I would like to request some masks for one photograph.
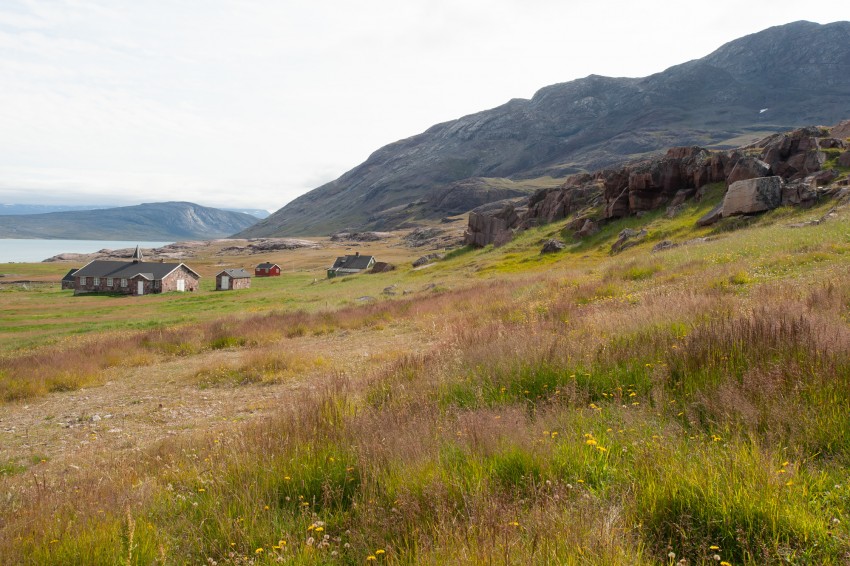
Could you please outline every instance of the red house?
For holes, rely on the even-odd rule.
[[[259,277],[280,276],[281,270],[280,266],[276,264],[266,262],[260,264],[256,266],[255,271],[255,276]]]

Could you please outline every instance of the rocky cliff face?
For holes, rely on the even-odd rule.
[[[770,136],[752,145],[729,151],[712,151],[694,146],[672,148],[662,157],[590,174],[574,175],[559,188],[539,191],[523,202],[494,203],[471,211],[464,243],[479,246],[490,244],[501,245],[510,240],[516,231],[562,219],[574,214],[579,216],[573,227],[580,234],[589,219],[592,224],[668,206],[677,206],[690,198],[699,197],[699,189],[710,183],[725,182],[728,190],[724,202],[699,222],[704,226],[725,216],[756,213],[783,205],[807,205],[824,193],[818,188],[831,183],[839,176],[838,171],[821,169],[827,159],[823,149],[844,150],[850,143],[850,139],[841,136],[850,132],[843,122],[833,128],[809,127]],[[846,153],[841,153],[837,160],[839,167]],[[594,215],[592,219],[581,214],[585,210]]]
[[[805,21],[772,28],[731,42],[706,57],[679,65],[645,78],[608,78],[594,75],[541,89],[531,100],[513,100],[496,108],[434,126],[425,132],[378,149],[367,161],[335,180],[304,195],[240,235],[247,236],[329,234],[344,228],[391,229],[418,216],[433,215],[432,196],[466,179],[501,177],[519,179],[547,175],[562,178],[577,172],[600,169],[673,146],[713,146],[747,132],[783,131],[807,124],[832,124],[843,118],[850,107],[850,21],[821,25]],[[420,202],[417,214],[383,214]],[[645,171],[647,181],[658,182],[652,171]]]

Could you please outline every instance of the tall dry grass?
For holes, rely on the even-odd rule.
[[[804,290],[790,282],[764,286],[749,294],[672,286],[621,294],[608,294],[607,280],[574,285],[561,279],[536,277],[428,297],[309,315],[247,317],[201,326],[187,334],[149,333],[146,348],[192,343],[201,348],[234,347],[346,329],[403,323],[427,329],[436,346],[424,354],[404,355],[346,373],[325,372],[274,418],[166,442],[104,470],[88,468],[68,479],[36,477],[4,504],[0,554],[20,563],[246,563],[349,564],[366,562],[483,564],[717,564],[843,564],[850,559],[848,455],[850,448],[850,343],[846,321],[850,278],[841,276]]]

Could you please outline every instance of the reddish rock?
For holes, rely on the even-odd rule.
[[[843,149],[847,147],[847,143],[842,140],[834,138],[824,138],[819,140],[819,144],[820,148],[828,149],[832,148],[836,148]]]
[[[733,183],[744,180],[768,176],[772,168],[765,162],[750,156],[746,156],[739,159],[726,179],[726,183],[731,186]]]
[[[826,186],[839,176],[838,170],[830,169],[823,170],[805,177],[804,182],[813,186],[818,187]]]
[[[835,138],[844,139],[850,139],[850,120],[846,120],[841,122],[837,125],[831,128],[830,135]]]
[[[761,157],[771,168],[773,174],[778,175],[786,179],[801,177],[819,170],[825,161],[825,156],[820,150],[819,138],[829,137],[828,129],[816,127],[800,128],[786,134],[771,136],[765,144]]]
[[[512,237],[514,227],[519,223],[519,217],[513,203],[493,203],[493,205],[486,205],[470,212],[467,229],[464,235],[464,244],[482,247],[492,243],[496,247],[508,242]]]
[[[781,204],[784,206],[810,206],[816,201],[818,194],[812,183],[801,181],[795,181],[784,184],[781,191]]]
[[[629,183],[629,171],[627,167],[626,169],[604,171],[602,177],[604,189],[605,213],[605,218],[615,218],[624,217],[629,214],[629,199],[628,195]]]
[[[581,227],[575,234],[576,237],[582,238],[590,236],[599,232],[599,227],[597,223],[590,219],[585,219],[585,220]]]
[[[528,210],[521,219],[523,225],[528,226],[551,222],[565,218],[570,214],[586,206],[598,204],[603,190],[600,185],[593,183],[586,185],[577,186],[566,183],[561,188],[542,189],[534,193],[529,199]]]
[[[850,151],[847,151],[838,156],[837,164],[842,167],[850,167]]]

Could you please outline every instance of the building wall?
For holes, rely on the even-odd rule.
[[[86,277],[86,284],[81,283],[81,277],[75,277],[74,286],[75,294],[79,294],[93,292],[101,292],[125,294],[133,294],[136,292],[131,287],[129,279],[127,287],[120,287],[121,278],[113,278],[113,286],[107,286],[108,278],[100,278],[97,285],[94,284],[94,277]]]
[[[198,290],[199,286],[199,278],[183,266],[181,266],[162,280],[155,280],[151,281],[139,276],[127,280],[128,284],[125,288],[120,286],[121,278],[114,278],[112,287],[107,285],[108,278],[99,278],[99,283],[95,285],[92,277],[86,277],[86,282],[83,286],[80,277],[75,277],[74,289],[76,294],[92,292],[101,292],[138,295],[138,281],[144,281],[144,294],[178,291],[177,282],[180,278],[185,281],[183,290],[190,292]]]
[[[144,295],[151,294],[160,293],[160,281],[156,280],[152,281],[138,276],[128,279],[130,293],[128,294],[138,295],[138,282],[142,281],[144,285]]]
[[[199,287],[199,279],[189,270],[184,266],[181,265],[180,267],[167,276],[162,281],[162,288],[159,292],[169,292],[178,290],[177,283],[178,279],[183,279],[185,281],[184,286],[184,291],[189,292],[197,291]]]
[[[250,288],[251,284],[251,277],[245,278],[230,278],[228,290],[236,290]],[[221,282],[222,274],[216,275],[216,290],[223,290],[221,286]]]
[[[280,276],[280,268],[276,266],[269,269],[268,271],[255,268],[255,276],[258,277]]]

